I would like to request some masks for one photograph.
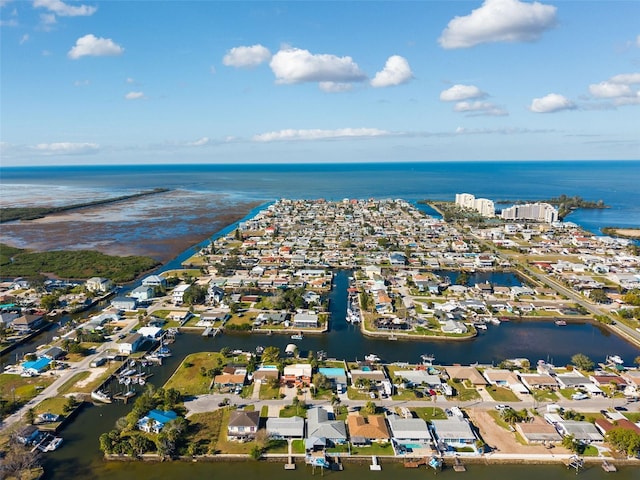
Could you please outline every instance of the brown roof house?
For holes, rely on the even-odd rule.
[[[534,443],[557,442],[561,442],[561,437],[554,426],[535,417],[532,422],[524,423],[516,423],[515,426],[516,430],[520,433],[527,443]]]
[[[228,439],[243,440],[249,440],[254,439],[259,426],[260,413],[256,411],[233,410],[230,414],[227,432]]]
[[[391,438],[386,424],[384,416],[380,415],[370,415],[366,418],[357,413],[350,413],[347,418],[347,423],[349,431],[349,435],[353,443],[358,444],[366,444],[374,441],[378,442],[387,441]]]

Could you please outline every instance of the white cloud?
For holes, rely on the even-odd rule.
[[[466,48],[485,43],[498,42],[531,42],[539,39],[543,32],[556,25],[556,7],[542,4],[538,2],[527,3],[516,0],[485,0],[482,6],[474,10],[468,16],[458,16],[451,20],[438,41],[441,46],[446,49]]]
[[[640,48],[640,35],[638,35],[636,39],[636,46]]]
[[[46,143],[38,144],[30,148],[45,155],[68,155],[81,154],[94,153],[98,151],[100,145],[93,143],[82,143],[60,142],[56,143]]]
[[[484,98],[487,94],[474,85],[468,85],[456,84],[440,93],[440,101],[458,101],[472,99]]]
[[[126,81],[127,84],[134,84],[136,80],[131,77],[127,77],[125,81]]]
[[[633,92],[629,85],[609,81],[605,81],[598,84],[591,84],[589,87],[589,91],[592,96],[599,98],[613,98],[631,96]]]
[[[230,49],[223,58],[223,65],[241,68],[250,68],[255,67],[270,60],[271,58],[271,52],[265,47],[259,44],[251,46],[241,46]]]
[[[74,6],[66,4],[60,0],[34,0],[33,5],[36,8],[45,8],[51,12],[59,16],[91,16],[97,11],[97,7],[84,5]]]
[[[57,19],[55,14],[49,13],[43,13],[45,14],[40,14],[40,19],[41,25],[45,27],[45,29],[48,27],[57,23]]]
[[[576,108],[575,104],[564,96],[559,94],[552,93],[540,98],[534,98],[529,108],[533,113],[552,113],[565,110],[571,110]]]
[[[204,146],[210,143],[210,139],[207,137],[201,137],[201,138],[195,141],[186,143],[187,146],[196,147]]]
[[[389,57],[382,71],[377,72],[375,76],[370,83],[372,87],[382,87],[395,86],[409,82],[414,77],[408,62],[404,57],[398,55],[394,55]]]
[[[77,80],[74,82],[74,86],[78,87],[87,86],[91,83],[90,82],[89,80]]]
[[[331,82],[327,81],[325,82],[319,82],[319,88],[323,91],[329,93],[341,93],[349,91],[353,89],[353,85],[349,83]]]
[[[456,103],[453,109],[456,112],[468,113],[468,116],[477,116],[481,115],[492,116],[504,116],[508,115],[508,112],[502,108],[490,102],[482,101],[475,101],[471,102],[464,101]]]
[[[140,91],[131,91],[126,94],[124,98],[127,100],[133,100],[144,99],[145,97],[144,93]]]
[[[0,20],[0,27],[14,27],[18,26],[18,24],[17,20],[13,19],[9,19],[11,20]]]
[[[333,82],[337,83],[360,82],[365,80],[366,76],[350,56],[340,57],[328,54],[312,54],[307,50],[292,48],[286,48],[279,51],[271,59],[270,66],[276,78],[276,82],[282,84],[292,84],[308,82]]]
[[[29,39],[29,34],[24,34],[21,38],[19,42],[20,45],[22,45],[28,41]]]
[[[97,37],[92,34],[89,34],[77,39],[76,44],[68,53],[68,57],[72,59],[78,59],[84,56],[114,56],[121,55],[125,49],[115,43],[110,39]]]
[[[343,129],[328,130],[318,129],[302,129],[298,130],[292,129],[288,129],[255,135],[252,139],[257,142],[288,141],[313,140],[322,140],[340,138],[377,137],[389,135],[391,133],[386,131],[372,128],[345,128]]]
[[[612,100],[614,105],[631,105],[640,104],[640,88],[634,85],[640,84],[640,73],[635,73],[619,74],[612,77],[605,81],[595,84],[589,85],[589,92],[593,97],[601,99],[608,99]]]

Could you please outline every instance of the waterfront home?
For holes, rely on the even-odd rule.
[[[515,426],[516,431],[521,435],[528,444],[554,442],[559,442],[562,438],[554,426],[536,417],[532,417],[534,421],[523,423],[516,423]]]
[[[311,382],[312,372],[312,368],[311,364],[293,364],[284,366],[282,379],[283,383],[298,386],[308,386]]]
[[[569,373],[560,373],[555,376],[561,388],[588,388],[588,386],[595,387],[595,385],[586,377],[576,370]]]
[[[377,442],[388,441],[391,437],[383,415],[370,415],[364,417],[357,412],[355,413],[350,413],[347,418],[347,423],[351,442],[355,444],[365,444],[373,442]]]
[[[254,411],[235,410],[230,412],[229,421],[227,429],[227,435],[229,439],[242,440],[242,441],[254,439],[259,426],[260,412]]]
[[[57,360],[64,357],[65,356],[67,352],[61,348],[59,347],[54,346],[47,349],[39,355],[41,356],[41,357],[50,359],[51,360]]]
[[[27,425],[17,432],[16,437],[15,437],[18,442],[24,445],[30,445],[36,442],[39,438],[41,434],[38,428],[32,425]]]
[[[187,311],[172,311],[167,315],[167,319],[182,323],[184,322],[192,316],[191,312]]]
[[[38,375],[47,369],[52,361],[51,358],[41,357],[36,360],[24,362],[21,365],[23,371],[29,375],[34,376]]]
[[[425,370],[397,370],[393,375],[397,378],[401,378],[405,381],[404,383],[409,387],[422,385],[429,388],[438,389],[442,386],[442,382],[439,376],[430,374]]]
[[[91,292],[104,293],[109,292],[114,286],[112,281],[108,279],[100,277],[92,277],[87,280],[85,284],[86,289]]]
[[[528,389],[522,384],[515,373],[505,369],[485,369],[483,375],[491,385],[506,387],[517,393],[525,394],[529,393]]]
[[[271,417],[267,419],[266,426],[266,430],[270,438],[278,440],[299,438],[304,438],[304,433],[305,421],[302,417],[294,416],[293,417],[281,418]]]
[[[428,445],[431,440],[431,436],[427,424],[423,419],[417,418],[404,418],[394,414],[387,415],[391,436],[396,443],[405,445],[417,443],[423,445]]]
[[[564,420],[555,424],[556,428],[561,435],[566,436],[571,435],[576,440],[586,444],[593,442],[600,442],[604,441],[604,437],[592,423],[584,421],[572,421]]]
[[[1,312],[0,315],[0,327],[6,328],[10,327],[12,323],[15,319],[19,318],[19,314],[14,312]]]
[[[207,301],[214,304],[218,304],[223,301],[224,295],[224,290],[215,284],[210,283],[207,291]]]
[[[37,315],[27,314],[19,317],[14,320],[11,324],[12,328],[17,332],[21,334],[29,333],[35,330],[43,324],[44,320],[42,315]]]
[[[347,439],[346,425],[343,421],[333,419],[327,410],[321,407],[314,407],[307,410],[307,439],[313,439],[322,441],[325,447],[345,443]]]
[[[455,366],[446,366],[445,369],[447,373],[452,380],[465,380],[469,381],[472,385],[477,386],[484,386],[488,383],[486,380],[475,367]]]
[[[148,433],[153,433],[158,434],[165,426],[168,422],[175,420],[177,417],[177,413],[171,410],[165,411],[154,409],[149,412],[137,422],[137,428]]]
[[[135,298],[127,297],[116,297],[111,300],[111,307],[112,307],[121,311],[135,311],[137,306],[137,302]]]
[[[133,298],[142,303],[150,301],[154,296],[154,289],[153,287],[141,285],[135,288],[130,292],[129,296]]]
[[[120,342],[117,343],[118,347],[119,353],[125,355],[129,355],[137,351],[145,339],[141,334],[137,333],[130,334]]]
[[[627,385],[626,381],[621,377],[617,375],[608,373],[602,372],[602,374],[595,374],[588,377],[596,386],[601,387],[603,386],[608,387],[614,386],[614,390],[623,390]]]
[[[331,381],[333,387],[337,389],[339,393],[340,392],[345,391],[347,383],[347,376],[345,371],[343,368],[335,367],[330,368],[328,367],[320,367],[318,370],[320,374],[324,375],[327,379]]]
[[[265,382],[271,379],[278,379],[280,374],[280,373],[276,365],[263,365],[253,372],[253,380],[257,382]]]
[[[159,275],[149,275],[142,280],[141,284],[146,287],[166,287],[167,283],[166,279]]]
[[[527,387],[530,391],[536,389],[542,389],[555,390],[558,388],[558,384],[556,380],[553,376],[546,374],[520,374],[519,376],[521,381],[525,387]]]
[[[636,433],[640,435],[640,427],[632,422],[621,415],[623,418],[616,418],[613,423],[606,419],[600,418],[595,420],[595,425],[599,432],[604,436],[612,429],[620,428],[625,430],[629,430]]]
[[[435,440],[439,450],[441,451],[461,449],[467,447],[473,447],[475,451],[475,442],[477,438],[472,429],[467,419],[460,416],[452,416],[445,420],[432,420],[431,422]]]
[[[308,312],[300,312],[295,314],[293,318],[293,328],[318,328],[318,315],[315,313],[310,311]]]
[[[60,415],[48,412],[40,414],[37,417],[37,421],[40,423],[51,423],[60,421],[62,418]]]
[[[145,338],[156,340],[163,336],[164,331],[161,327],[148,326],[140,327],[137,332]]]
[[[184,296],[187,291],[191,288],[191,284],[180,284],[173,289],[172,296],[172,302],[176,305],[182,305],[184,301]]]
[[[223,373],[214,377],[214,387],[218,389],[222,392],[237,391],[235,390],[240,389],[244,386],[246,378],[246,369],[244,373],[236,373],[236,371],[233,373]]]

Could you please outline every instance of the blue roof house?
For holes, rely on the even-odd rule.
[[[21,366],[26,373],[33,375],[37,375],[41,373],[48,367],[52,360],[45,357],[41,357],[36,360],[24,362]]]
[[[150,411],[147,415],[139,420],[137,424],[137,428],[148,433],[154,433],[158,434],[164,427],[169,422],[177,418],[177,413],[171,410],[163,411],[155,409]]]

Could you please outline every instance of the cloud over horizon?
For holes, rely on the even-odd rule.
[[[467,116],[479,116],[483,115],[490,116],[504,116],[509,115],[507,111],[491,102],[481,101],[476,101],[470,102],[466,101],[462,101],[455,104],[453,111],[458,112],[467,113]]]
[[[85,56],[116,56],[120,55],[124,52],[124,48],[117,44],[111,39],[105,38],[99,38],[92,34],[88,34],[82,37],[81,37],[76,40],[76,45],[69,50],[68,57],[75,60]]]
[[[631,105],[640,104],[640,72],[635,73],[619,74],[614,76],[604,81],[597,84],[593,84],[589,85],[589,92],[594,98],[612,100],[614,105],[618,106],[623,105]]]
[[[34,0],[33,3],[34,8],[45,8],[49,11],[59,16],[66,16],[70,17],[81,16],[91,16],[97,11],[97,7],[83,5],[73,6],[65,3],[60,0]]]
[[[322,140],[340,138],[377,137],[390,135],[390,132],[383,130],[372,128],[345,128],[332,130],[320,129],[287,129],[259,134],[252,137],[252,141],[259,142],[286,141],[317,140]]]
[[[74,155],[96,153],[100,146],[95,143],[83,143],[61,142],[57,142],[53,143],[40,143],[30,148],[44,155]]]
[[[448,102],[483,98],[488,95],[476,86],[470,85],[456,84],[440,93],[440,100]]]
[[[467,48],[486,43],[505,42],[530,42],[538,40],[545,31],[556,25],[556,6],[546,5],[538,2],[528,3],[517,0],[485,0],[481,7],[474,9],[468,16],[457,16],[451,20],[438,40],[442,48],[448,49]]]

